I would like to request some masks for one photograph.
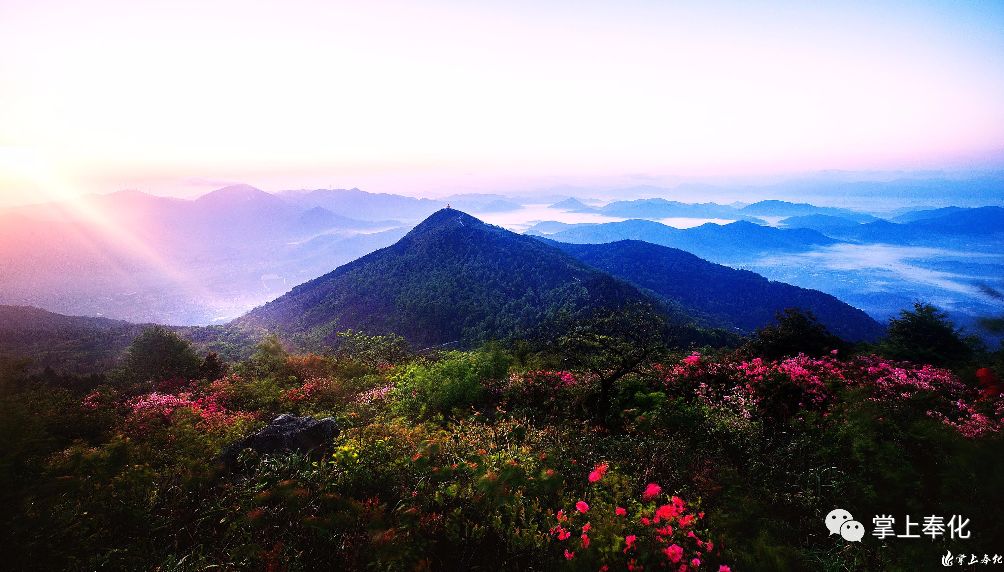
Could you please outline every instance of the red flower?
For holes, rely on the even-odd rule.
[[[590,483],[594,483],[602,479],[608,470],[609,467],[607,463],[604,462],[597,465],[594,468],[588,475],[588,480]]]
[[[590,539],[588,535],[584,533],[581,535],[582,547],[587,549],[590,543]]]
[[[625,545],[624,552],[626,553],[629,549],[633,548],[634,545],[637,539],[637,535],[627,535],[625,538]]]
[[[661,520],[669,520],[677,516],[680,512],[677,506],[666,504],[658,507],[655,513],[655,521],[657,522]]]
[[[585,533],[589,532],[590,529],[591,531],[591,523],[588,522],[584,524],[582,528],[582,532]]]
[[[731,568],[727,565],[722,564],[724,565],[720,565],[719,570],[718,572],[731,572]]]
[[[589,506],[586,502],[582,501],[578,501],[575,506],[577,510],[581,513],[585,513],[589,511]]]
[[[571,560],[575,557],[575,553],[566,549],[564,552],[564,557],[565,555],[566,560]]]
[[[616,507],[615,512],[616,516],[626,516],[627,512],[625,508],[621,507]]]
[[[654,483],[649,483],[646,487],[643,493],[643,498],[646,500],[650,500],[656,497],[661,493],[662,489],[658,484]]]
[[[671,562],[676,563],[682,559],[683,555],[683,548],[676,544],[673,544],[663,550],[667,557]]]

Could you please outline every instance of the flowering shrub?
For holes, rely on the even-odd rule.
[[[583,381],[572,372],[551,370],[537,370],[521,373],[513,373],[503,382],[500,396],[502,401],[508,408],[517,409],[525,412],[558,414],[569,409],[579,398],[576,394],[582,389]]]
[[[131,403],[132,415],[145,417],[154,416],[160,416],[165,418],[169,418],[175,409],[183,407],[191,407],[194,403],[186,393],[178,396],[153,392],[133,399]]]
[[[710,562],[719,559],[720,554],[701,523],[705,514],[690,507],[681,497],[667,495],[657,483],[649,483],[642,490],[632,489],[629,479],[610,470],[609,463],[597,464],[587,476],[589,486],[583,499],[577,500],[571,508],[562,508],[554,514],[554,523],[549,531],[563,558],[575,569],[621,570],[668,569],[680,572],[711,569]],[[729,568],[721,565],[716,570]]]
[[[327,384],[326,380],[318,378],[310,378],[301,386],[284,391],[282,395],[283,399],[291,403],[303,402],[312,398]]]
[[[176,395],[157,392],[153,392],[135,397],[127,403],[130,411],[128,421],[141,430],[148,428],[151,422],[170,423],[172,417],[175,412],[182,409],[187,410],[196,416],[201,427],[207,430],[228,428],[242,422],[252,421],[257,417],[251,413],[228,410],[225,405],[226,393],[223,389],[230,386],[220,380],[210,385],[208,391],[183,392]],[[93,401],[85,397],[84,406],[89,407]]]
[[[890,361],[871,354],[840,361],[835,355],[817,358],[801,355],[770,362],[757,357],[751,360],[706,362],[696,353],[685,358],[677,365],[657,369],[669,389],[681,383],[688,387],[696,383],[696,397],[708,404],[733,408],[742,418],[749,419],[757,411],[763,415],[785,418],[805,410],[827,412],[841,392],[851,389],[864,389],[873,400],[889,404],[915,402],[922,403],[928,416],[939,420],[970,438],[1000,431],[1002,417],[995,413],[1000,396],[990,398],[990,405],[978,403],[988,399],[965,385],[949,370],[930,366]]]
[[[359,393],[355,398],[356,403],[364,405],[369,405],[387,400],[394,388],[394,386],[390,384],[385,384]]]

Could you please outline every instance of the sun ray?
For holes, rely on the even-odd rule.
[[[213,294],[170,259],[162,255],[141,236],[120,222],[114,211],[102,207],[95,203],[92,196],[86,195],[61,176],[53,166],[36,154],[16,149],[2,149],[0,153],[0,168],[27,183],[40,194],[40,202],[51,203],[53,207],[50,212],[66,223],[60,227],[73,233],[77,243],[84,246],[96,256],[103,257],[110,267],[117,269],[124,277],[133,272],[126,261],[114,256],[116,250],[125,254],[169,282],[176,290],[196,299],[209,300],[214,298]]]

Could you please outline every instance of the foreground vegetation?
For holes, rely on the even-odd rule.
[[[249,359],[234,364],[197,354],[187,342],[164,330],[148,329],[107,375],[31,374],[27,362],[3,361],[0,438],[5,566],[15,569],[296,570],[326,569],[685,570],[913,570],[937,567],[944,552],[1004,552],[1004,520],[984,508],[1003,506],[1001,353],[991,354],[962,339],[932,308],[920,306],[894,323],[889,338],[874,348],[850,348],[801,314],[789,313],[738,348],[669,348],[660,318],[643,310],[596,316],[543,343],[516,341],[469,350],[414,354],[400,338],[344,332],[337,349],[326,355],[288,353],[276,338],[266,339]],[[340,433],[324,452],[261,457],[246,451],[233,468],[218,463],[220,449],[283,413],[336,418]],[[968,540],[873,538],[854,544],[828,534],[822,518],[835,507],[849,510],[870,529],[872,515],[962,515],[970,519]]]

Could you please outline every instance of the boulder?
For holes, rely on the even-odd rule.
[[[261,430],[224,448],[221,453],[220,458],[224,465],[231,467],[235,464],[239,454],[246,449],[251,449],[260,454],[267,454],[287,452],[298,452],[307,453],[326,447],[338,433],[335,420],[331,418],[317,419],[282,413]]]

